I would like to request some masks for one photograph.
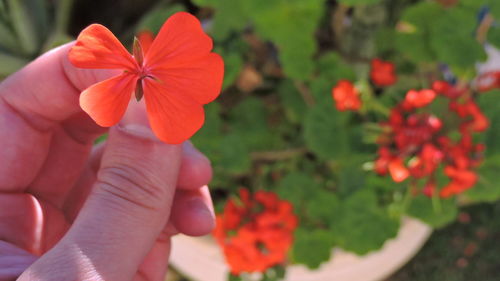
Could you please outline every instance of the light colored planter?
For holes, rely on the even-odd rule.
[[[406,218],[403,222],[397,237],[386,242],[383,249],[361,257],[338,249],[333,250],[331,259],[316,270],[310,270],[300,265],[291,265],[287,269],[286,281],[380,281],[390,276],[410,260],[421,248],[428,239],[432,231],[430,227],[418,220]],[[228,270],[220,249],[210,237],[195,238],[179,235],[173,238],[173,247],[171,255],[171,265],[180,272],[194,281],[226,281]]]

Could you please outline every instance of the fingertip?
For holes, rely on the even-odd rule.
[[[174,203],[172,214],[172,220],[175,227],[178,231],[186,235],[193,236],[200,236],[209,234],[215,228],[215,216],[210,197],[207,187],[203,187],[202,189],[195,191],[188,191],[178,190]]]
[[[19,280],[15,278],[17,278],[32,264],[36,261],[37,257],[34,255],[24,250],[19,248],[12,244],[0,240],[0,280]]]
[[[178,187],[182,189],[189,190],[197,189],[201,187],[209,184],[212,178],[213,174],[211,163],[209,159],[205,155],[200,152],[188,141],[183,143],[183,152],[181,166],[178,181]]]
[[[74,66],[69,57],[69,53],[71,49],[76,43],[73,41],[55,49],[52,51],[59,51],[64,53],[61,58],[61,63],[65,75],[73,86],[80,91],[82,91],[86,89],[92,85],[102,81],[113,77],[119,75],[122,71],[115,69],[85,69]]]

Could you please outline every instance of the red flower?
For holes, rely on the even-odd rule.
[[[383,61],[377,58],[374,58],[371,63],[371,68],[370,77],[374,84],[381,87],[393,85],[397,81],[397,77],[396,77],[394,64],[390,62]]]
[[[496,88],[500,88],[500,71],[496,71],[492,72],[488,72],[481,75],[476,79],[475,83],[476,89],[480,92],[484,92],[489,91]]]
[[[441,120],[435,116],[426,114],[411,114],[404,119],[400,125],[390,124],[392,130],[394,142],[399,150],[413,152],[417,150],[432,139],[435,134],[441,130],[442,126]]]
[[[412,176],[416,178],[420,178],[428,176],[434,173],[437,168],[442,161],[444,157],[444,153],[434,145],[430,143],[426,143],[423,147],[417,158],[410,163],[410,172]]]
[[[432,83],[432,89],[437,93],[446,97],[453,99],[459,98],[460,97],[467,93],[468,89],[465,87],[460,88],[452,85],[445,81],[443,81],[437,80]]]
[[[405,98],[403,105],[403,106],[406,110],[410,110],[413,108],[418,108],[426,106],[432,102],[435,98],[437,93],[433,90],[429,89],[424,89],[419,91],[413,90],[408,91]]]
[[[472,129],[472,130],[477,132],[481,132],[485,130],[489,127],[489,121],[485,115],[482,112],[478,105],[471,99],[468,99],[465,103],[451,102],[450,105],[450,109],[456,112],[460,117],[464,118],[471,117],[462,124],[463,129],[468,128]]]
[[[144,94],[149,121],[154,132],[163,141],[173,144],[181,143],[192,136],[202,125],[204,121],[203,105],[214,100],[220,93],[223,76],[223,61],[219,55],[212,53],[212,40],[204,33],[200,23],[194,16],[184,12],[178,12],[168,19],[146,52],[138,40],[134,44],[134,57],[129,53],[112,33],[102,25],[92,24],[81,32],[74,47],[70,50],[69,59],[74,65],[81,68],[117,69],[123,70],[122,74],[89,87],[80,95],[80,106],[100,125],[106,127],[115,125],[123,116],[134,90],[139,101]]]
[[[398,157],[396,157],[389,162],[388,168],[392,178],[393,178],[394,182],[401,182],[408,178],[409,174],[409,172],[404,163],[402,159]]]
[[[228,201],[222,215],[217,216],[217,224],[213,234],[219,244],[223,248],[224,254],[233,274],[238,275],[244,272],[262,272],[275,265],[283,263],[293,242],[293,232],[297,226],[297,219],[293,213],[293,208],[290,203],[279,199],[277,195],[271,192],[258,191],[252,197],[246,189],[240,189],[240,204],[232,200]]]
[[[380,175],[390,174],[394,182],[400,182],[410,177],[410,182],[413,187],[423,186],[421,191],[429,197],[438,194],[442,197],[448,197],[462,192],[474,186],[477,181],[477,175],[473,169],[479,166],[483,158],[484,145],[474,143],[473,133],[483,131],[489,127],[489,121],[474,101],[469,88],[465,87],[460,89],[442,81],[434,81],[433,90],[409,91],[403,101],[392,109],[388,121],[381,123],[382,133],[378,140],[380,146],[374,168],[375,172]],[[450,111],[441,112],[447,117],[442,120],[430,112],[431,107],[426,107],[435,99],[436,93],[448,98]],[[436,173],[440,172],[439,166],[444,166],[444,173],[451,181],[445,186],[440,188],[436,184]],[[458,140],[448,135],[458,133],[462,136]],[[408,165],[404,164],[408,161]]]
[[[384,175],[389,172],[392,178],[396,182],[401,182],[405,180],[409,176],[409,172],[404,163],[402,159],[398,157],[393,155],[387,147],[381,147],[379,150],[379,158],[375,162],[375,171],[380,175]]]
[[[452,87],[448,82],[440,80],[437,80],[432,83],[432,89],[438,93],[441,94],[443,94],[449,91]]]
[[[375,172],[380,175],[386,175],[388,172],[388,167],[389,163],[392,159],[392,153],[391,153],[389,148],[385,147],[380,147],[378,153],[379,156],[375,162],[374,167]]]
[[[336,108],[340,111],[352,110],[355,111],[360,109],[362,102],[359,97],[359,93],[352,83],[347,80],[340,80],[337,84],[332,90],[332,96],[335,102]]]
[[[466,169],[459,169],[452,166],[446,166],[445,169],[445,174],[452,179],[451,180],[450,183],[443,188],[440,193],[440,196],[445,197],[449,197],[453,195],[461,193],[475,185],[476,181],[477,181],[477,177],[476,173]]]

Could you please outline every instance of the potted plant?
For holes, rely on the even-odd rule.
[[[103,18],[127,37],[144,30],[156,32],[167,17],[178,10],[186,10],[198,16],[214,40],[215,51],[225,58],[224,92],[219,100],[206,107],[206,124],[192,141],[212,160],[215,176],[211,187],[218,216],[214,237],[198,240],[176,237],[171,262],[183,272],[199,280],[249,279],[264,280],[380,280],[401,266],[423,245],[433,228],[443,227],[455,219],[460,205],[500,199],[500,186],[494,182],[499,165],[497,134],[500,79],[493,46],[500,46],[500,28],[494,23],[500,16],[500,3],[495,0],[256,0],[249,1],[211,0],[165,1],[120,4],[120,11],[130,11],[130,17]],[[68,17],[72,1],[13,1],[1,1],[0,28],[0,59],[5,62],[0,69],[0,76],[6,76],[57,43],[69,40],[67,30],[80,30],[84,22],[100,20],[95,18]],[[93,2],[75,1],[79,10],[96,10]],[[101,1],[103,13],[116,10],[115,1]],[[476,64],[487,59],[486,49],[493,59],[478,68]],[[48,19],[51,12],[58,16],[54,22]],[[143,16],[137,15],[150,7],[150,11]]]
[[[193,140],[212,159],[216,174],[212,187],[218,212],[218,226],[210,243],[179,237],[172,261],[180,270],[187,271],[181,260],[189,260],[193,270],[191,251],[197,255],[195,265],[209,265],[186,273],[201,280],[246,279],[278,280],[380,280],[404,264],[427,239],[431,228],[443,227],[455,219],[460,205],[499,199],[500,189],[492,177],[500,164],[496,155],[495,126],[497,115],[499,76],[493,68],[476,70],[476,63],[486,60],[485,42],[499,44],[494,19],[500,15],[499,5],[492,1],[306,1],[302,2],[198,0],[199,13],[226,63],[225,91],[218,103],[208,108],[207,125]],[[355,274],[377,256],[386,263],[372,262],[370,276],[343,275],[340,264],[347,268],[356,264]],[[203,249],[207,249],[207,259],[200,258]]]

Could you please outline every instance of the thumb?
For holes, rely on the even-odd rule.
[[[138,108],[138,104],[131,104],[126,117],[120,125],[112,129],[106,146],[97,180],[92,192],[73,225],[66,235],[53,249],[43,256],[21,276],[20,280],[32,280],[29,278],[44,276],[51,280],[131,280],[142,261],[150,250],[169,219],[180,163],[181,145],[169,145],[158,141],[147,125],[147,119],[142,108]]]

